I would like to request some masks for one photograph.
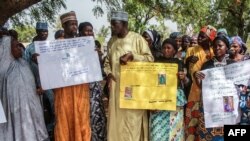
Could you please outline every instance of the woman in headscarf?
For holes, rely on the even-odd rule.
[[[197,35],[193,35],[191,38],[190,47],[193,47],[198,46],[197,36],[198,37]]]
[[[214,39],[213,44],[213,50],[215,54],[215,56],[210,59],[210,60],[203,64],[201,70],[204,70],[216,67],[219,67],[227,65],[233,63],[234,61],[229,58],[227,53],[229,48],[229,43],[228,39],[224,36],[218,36]],[[201,140],[212,141],[223,141],[224,139],[224,129],[223,127],[205,128],[204,113],[203,101],[201,97],[199,108],[199,114],[197,131],[196,132],[198,136],[197,140],[203,141]],[[201,80],[205,78],[206,76],[201,72],[196,72],[194,76],[198,85],[201,85]]]
[[[144,31],[142,35],[148,43],[148,45],[150,48],[151,52],[155,59],[160,57],[161,55],[162,57],[161,49],[160,51],[161,46],[160,48],[161,44],[161,37],[159,33],[157,31],[153,30],[148,30]]]
[[[200,97],[201,91],[194,79],[194,74],[198,71],[200,71],[202,65],[207,61],[211,59],[214,55],[211,45],[212,42],[216,35],[216,29],[209,25],[202,28],[201,28],[200,32],[198,36],[198,45],[200,46],[193,47],[188,49],[186,56],[186,64],[189,75],[192,77],[192,83],[190,92],[188,98],[188,104],[187,102],[185,121],[186,127],[185,135],[186,133],[186,140],[192,141],[195,140],[195,131],[197,127],[199,102],[200,102]]]
[[[36,91],[36,87],[34,77],[29,65],[22,57],[22,48],[20,44],[17,40],[12,40],[8,37],[6,37],[3,43],[4,43],[3,47],[4,51],[3,55],[0,61],[0,78],[1,82],[0,89],[0,98],[3,103],[3,107],[7,118],[7,122],[0,124],[0,140],[3,141],[49,141],[49,139],[44,120],[43,115],[43,111],[39,97]]]
[[[150,114],[149,122],[150,136],[150,141],[168,141],[172,140],[183,141],[184,139],[184,112],[183,107],[186,103],[186,98],[183,89],[184,86],[188,84],[189,81],[184,72],[184,65],[182,61],[177,58],[174,58],[174,57],[178,50],[177,45],[174,39],[165,39],[162,45],[162,48],[163,56],[157,59],[156,62],[165,63],[173,63],[178,65],[178,74],[177,79],[178,79],[177,100],[177,110],[175,111],[151,111]],[[162,94],[164,94],[164,95],[169,93],[167,92]]]
[[[105,113],[104,105],[102,99],[103,90],[102,92],[101,82],[93,82],[89,84],[90,90],[90,111],[91,129],[91,141],[106,141],[107,139],[107,131],[106,127],[107,121]],[[93,27],[91,23],[87,22],[82,22],[84,23],[80,23],[78,30],[79,30],[79,36],[94,36]],[[95,45],[98,46],[98,44]]]
[[[240,99],[239,106],[241,110],[241,117],[240,124],[243,125],[250,125],[250,97],[247,96],[249,95],[247,91],[248,90],[243,90],[248,86],[242,86],[238,85],[238,87],[240,91]],[[229,57],[235,61],[238,62],[250,59],[250,56],[246,55],[244,55],[241,53],[245,51],[243,50],[246,49],[246,45],[245,44],[239,36],[235,36],[231,38],[231,44],[229,54],[230,55]],[[248,104],[249,102],[249,106]]]
[[[64,30],[60,30],[62,29],[58,30],[57,30],[54,35],[54,37],[56,40],[60,39],[64,39]]]
[[[231,38],[231,43],[232,41],[231,45],[229,53],[230,53],[230,58],[233,59],[233,60],[239,62],[237,61],[242,61],[246,60],[250,58],[248,55],[243,55],[246,50],[246,46],[245,44],[239,36],[235,36]]]
[[[181,60],[184,60],[186,55],[187,49],[188,49],[190,45],[191,39],[188,35],[183,35],[181,39],[181,46],[178,50],[178,52],[176,56],[178,58]]]

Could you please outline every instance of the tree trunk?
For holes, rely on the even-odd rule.
[[[243,0],[240,5],[239,10],[239,20],[238,31],[238,35],[242,38],[244,38],[244,31],[245,25],[244,27],[245,21],[243,15],[245,7],[245,2],[247,1]]]
[[[7,22],[9,18],[20,12],[33,5],[43,0],[0,0],[0,25],[2,25],[2,26]]]

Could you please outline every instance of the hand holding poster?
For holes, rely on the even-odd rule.
[[[74,85],[102,80],[100,64],[97,52],[95,50],[95,45],[93,37],[80,37],[78,38],[74,38],[61,40],[51,41],[41,41],[35,42],[35,48],[37,53],[39,54],[38,59],[39,73],[41,81],[42,87],[44,90]]]
[[[234,81],[227,80],[224,72],[224,68],[222,67],[218,67],[220,68],[216,68],[205,70],[203,72],[206,76],[205,78],[202,82],[202,97],[204,109],[205,127],[208,128],[218,127],[222,127],[226,124],[235,124],[239,122],[238,119],[239,114],[238,111],[238,105],[239,99],[237,93],[237,91],[233,82]]]
[[[250,66],[250,60],[240,62],[231,64],[224,67],[220,67],[206,70],[203,71],[206,77],[202,82],[202,94],[204,110],[205,120],[205,124],[206,128],[217,127],[222,127],[226,124],[232,125],[230,124],[237,124],[239,121],[239,113],[238,109],[239,105],[239,96],[238,85],[248,86],[250,81],[250,72],[249,74]]]
[[[172,110],[176,110],[176,104],[177,82],[177,71],[178,67],[177,64],[161,63],[157,63],[135,62],[131,62],[126,65],[121,66],[121,71],[120,94],[120,108],[137,109],[145,109]]]

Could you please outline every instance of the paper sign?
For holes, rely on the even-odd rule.
[[[95,50],[95,45],[93,37],[80,37],[78,38],[74,38],[61,40],[51,41],[41,41],[35,42],[36,53],[39,53],[38,60],[39,71],[42,87],[44,90],[62,87],[97,81],[102,80],[102,76],[101,71],[100,64],[97,52]]]
[[[176,104],[177,82],[177,74],[178,66],[177,64],[163,63],[136,62],[131,62],[126,65],[121,66],[121,71],[120,94],[120,108],[137,109],[148,109],[169,110],[176,110]]]

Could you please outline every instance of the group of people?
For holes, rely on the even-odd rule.
[[[41,85],[38,67],[37,57],[39,54],[35,53],[34,41],[47,41],[48,33],[48,26],[46,22],[38,22],[36,26],[37,35],[33,39],[32,43],[25,48],[14,36],[13,32],[6,32],[1,27],[0,34],[0,98],[8,122],[0,124],[0,141],[46,141],[50,140],[61,141],[163,141],[175,140],[180,141],[208,140],[219,141],[223,140],[223,127],[217,128],[205,128],[204,115],[204,110],[202,98],[201,83],[206,76],[200,71],[203,70],[223,66],[233,63],[246,60],[250,58],[246,53],[246,48],[245,44],[239,36],[229,37],[225,29],[217,29],[209,25],[202,27],[198,35],[192,37],[176,32],[172,33],[169,38],[162,40],[160,34],[154,30],[146,30],[141,34],[128,30],[128,13],[120,11],[115,11],[111,13],[111,28],[112,36],[108,43],[108,50],[107,55],[103,57],[100,43],[96,41],[96,50],[99,56],[102,73],[106,80],[105,91],[108,95],[108,116],[106,116],[103,100],[102,101],[104,90],[101,82],[95,82],[59,88],[51,90],[43,90]],[[135,62],[146,62],[173,63],[178,65],[176,103],[176,111],[153,110],[127,109],[120,108],[120,66],[132,61]],[[75,12],[71,11],[60,16],[62,26],[64,30],[58,30],[55,34],[55,39],[57,40],[73,38],[85,36],[94,36],[93,27],[91,23],[85,22],[78,24]],[[245,114],[246,112],[250,113],[250,104],[246,103],[242,112],[242,118],[239,124],[250,124],[250,114]],[[241,92],[242,99],[250,99],[249,85]],[[167,92],[161,95],[167,95]]]

